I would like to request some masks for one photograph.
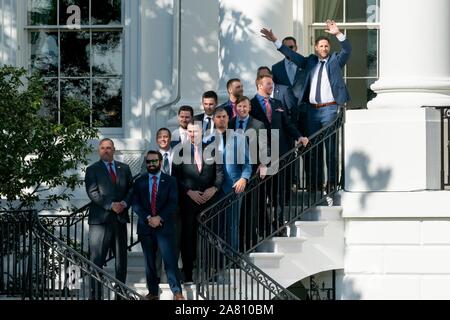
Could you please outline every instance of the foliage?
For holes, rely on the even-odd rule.
[[[90,107],[80,101],[73,99],[66,103],[61,111],[63,118],[63,123],[56,123],[54,110],[47,110],[43,107],[44,83],[41,77],[37,75],[28,75],[25,69],[8,66],[0,67],[0,158],[3,162],[0,168],[0,193],[2,209],[13,210],[32,208],[38,203],[42,204],[42,209],[51,208],[57,201],[70,199],[72,191],[81,184],[77,171],[82,166],[87,165],[87,155],[92,152],[92,147],[86,142],[90,139],[97,138],[98,130],[89,126],[83,121],[90,116]]]

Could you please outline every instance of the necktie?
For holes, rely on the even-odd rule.
[[[170,171],[169,158],[168,160],[169,153],[167,152],[165,152],[163,158],[164,158],[163,161],[163,172],[166,174],[170,175]]]
[[[198,145],[194,145],[194,159],[197,166],[198,172],[200,173],[202,169],[202,162],[200,154]]]
[[[238,129],[243,129],[243,125],[244,121],[243,120],[239,120],[239,124]]]
[[[117,178],[115,173],[112,167],[112,163],[108,163],[109,167],[109,171],[113,184],[117,184],[116,183]]]
[[[318,74],[318,76],[316,89],[316,93],[315,100],[316,98],[316,103],[321,103],[321,84],[323,68],[325,63],[325,61],[320,61],[321,65]]]
[[[232,112],[232,116],[233,118],[236,117],[237,114],[236,109],[236,104],[235,102],[231,102]]]
[[[157,189],[157,176],[154,176],[152,177],[153,181],[152,188],[151,205],[151,211],[152,216],[156,216],[156,207]]]
[[[264,98],[266,113],[267,118],[270,124],[272,120],[272,111],[271,106],[269,102],[269,99],[268,98]]]
[[[208,131],[211,127],[211,119],[210,117],[206,117],[206,124],[205,131]]]

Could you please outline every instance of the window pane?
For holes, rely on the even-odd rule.
[[[351,57],[347,65],[347,76],[352,77],[377,77],[377,29],[371,29],[369,30],[347,30],[347,36],[352,45],[353,49]]]
[[[38,71],[41,75],[49,77],[56,76],[58,75],[58,36],[57,32],[46,32],[42,31],[40,32],[31,32],[31,47],[30,68],[32,72]]]
[[[75,5],[79,7],[80,19],[81,24],[85,25],[89,23],[89,0],[60,0],[60,11],[59,9],[60,14],[59,18],[60,22],[60,25],[74,24],[73,19],[75,12],[70,9],[68,13],[67,10],[70,6]],[[92,0],[95,1],[97,0]]]
[[[89,32],[72,32],[61,32],[61,74],[64,76],[88,76],[90,72],[90,57]]]
[[[377,15],[378,8],[377,7],[377,0],[346,0],[346,22],[378,22]]]
[[[122,127],[122,79],[93,79],[93,119],[94,125],[96,121],[101,122],[100,127]]]
[[[376,79],[348,79],[347,82],[347,86],[350,94],[351,100],[347,104],[347,108],[352,109],[356,109],[367,108],[367,102],[373,99],[377,94],[370,89],[370,85],[376,81]]]
[[[57,0],[28,0],[28,25],[57,25]]]
[[[67,80],[69,79],[65,79],[61,81],[61,123],[64,123],[64,113],[66,109],[72,110],[68,106],[70,103],[71,99],[75,99],[84,103],[88,106],[90,105],[90,79],[79,79],[75,80],[73,79]],[[90,123],[90,119],[86,117],[85,121],[88,126]]]
[[[58,123],[58,79],[45,79],[44,90],[44,95],[42,105],[40,112],[41,116],[49,117],[53,122]]]
[[[314,22],[320,23],[324,22],[328,19],[332,19],[338,22],[343,22],[343,0],[316,0],[314,4]]]
[[[92,18],[92,24],[97,24],[106,25],[110,24],[114,25],[121,24],[121,0],[96,0],[92,2],[92,6],[91,10]]]
[[[93,49],[92,47],[93,67],[93,76],[111,76],[115,75],[119,76],[122,75],[122,32],[92,32],[92,41]]]

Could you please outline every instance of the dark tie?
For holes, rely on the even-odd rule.
[[[112,166],[112,163],[108,163],[109,167],[109,171],[113,184],[116,184],[116,180],[117,178]]]
[[[321,99],[321,84],[323,68],[325,63],[325,61],[320,61],[321,65],[318,73],[318,77],[317,82],[315,100],[316,98],[316,103],[318,104],[322,102]]]
[[[239,120],[239,124],[238,129],[243,129],[243,126],[244,120]]]
[[[152,188],[151,205],[151,211],[152,216],[156,216],[156,207],[157,189],[157,176],[154,176],[152,177],[153,181]]]
[[[210,117],[206,117],[207,124],[206,125],[205,131],[208,131],[211,127],[211,119]]]
[[[166,174],[170,175],[170,168],[168,156],[169,156],[168,152],[165,152],[163,158],[164,156],[163,163],[163,172]]]

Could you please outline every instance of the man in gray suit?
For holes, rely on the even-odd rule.
[[[129,166],[123,163],[114,160],[114,156],[115,150],[114,143],[111,139],[105,138],[100,141],[98,151],[100,160],[88,167],[86,171],[85,182],[86,191],[91,201],[88,223],[89,223],[89,242],[91,259],[98,267],[102,268],[105,262],[108,251],[110,248],[115,256],[115,264],[116,278],[124,284],[126,280],[127,262],[127,232],[126,223],[129,223],[128,209],[131,204],[133,178]],[[94,279],[91,283],[91,299],[101,299],[102,296],[101,287]]]

